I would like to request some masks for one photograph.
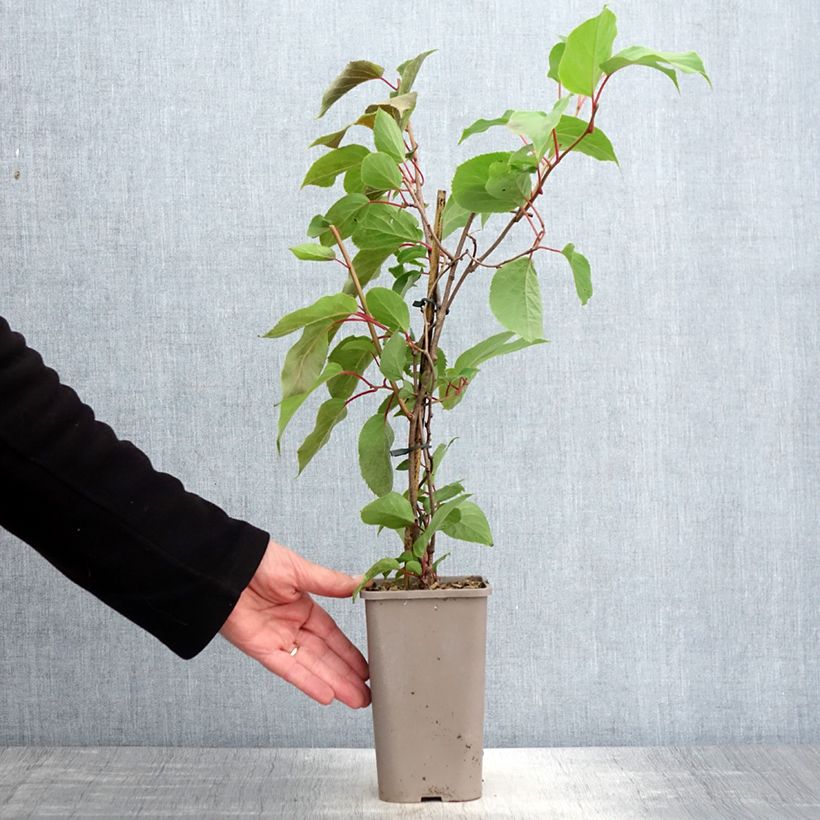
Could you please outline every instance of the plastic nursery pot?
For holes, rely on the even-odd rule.
[[[417,590],[383,589],[383,580],[361,594],[366,603],[366,622],[379,795],[382,801],[405,803],[430,800],[465,801],[482,797],[482,776],[487,598],[492,590],[486,580],[476,576],[440,577],[440,584],[471,579],[483,581],[483,588]]]

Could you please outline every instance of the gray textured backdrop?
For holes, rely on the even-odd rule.
[[[549,344],[486,368],[474,393],[439,428],[440,435],[461,435],[448,464],[449,476],[465,478],[493,521],[497,547],[461,546],[451,569],[485,573],[492,581],[486,733],[488,745],[638,744],[732,741],[820,741],[817,359],[818,180],[816,167],[818,7],[812,2],[617,2],[621,43],[700,51],[716,85],[686,77],[680,98],[664,77],[640,68],[616,77],[598,121],[615,143],[622,169],[577,156],[557,173],[545,210],[554,245],[573,240],[592,261],[596,295],[581,309],[564,266],[548,258],[541,266]],[[283,459],[275,457],[273,399],[286,344],[257,339],[277,317],[340,283],[337,266],[296,264],[286,249],[301,239],[307,218],[332,200],[317,188],[299,192],[311,138],[346,120],[362,96],[352,96],[318,124],[313,118],[321,92],[345,61],[366,56],[391,66],[430,46],[440,49],[422,71],[417,125],[433,191],[468,152],[455,143],[465,123],[513,107],[542,107],[547,45],[599,6],[563,0],[542,11],[528,2],[412,3],[404,16],[377,2],[85,2],[30,0],[0,5],[0,305],[5,315],[107,422],[195,490],[316,560],[360,572],[381,550],[356,513],[368,496],[354,468],[355,427],[346,426],[297,483],[294,446],[313,424],[309,412],[295,422]],[[370,745],[370,712],[322,709],[218,640],[189,664],[64,580],[22,542],[0,534],[0,743]],[[447,346],[452,350],[489,334],[484,281],[467,288]],[[330,604],[343,629],[364,646],[363,608],[343,601]],[[500,132],[466,149],[500,144]]]

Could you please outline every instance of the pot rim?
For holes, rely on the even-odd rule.
[[[464,580],[468,578],[480,578],[485,585],[483,588],[447,589],[423,589],[397,590],[363,589],[360,594],[363,600],[382,601],[409,599],[447,598],[485,598],[491,594],[492,589],[487,579],[482,576],[472,575],[464,575],[460,576],[440,576],[441,581],[446,581]],[[376,584],[380,583],[382,579],[377,579]]]

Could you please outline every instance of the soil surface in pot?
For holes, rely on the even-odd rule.
[[[452,580],[444,581],[440,580],[435,582],[425,589],[437,590],[435,589],[484,589],[486,585],[480,576],[474,576]],[[412,590],[422,589],[418,579],[412,578],[408,586],[406,581],[402,579],[398,580],[392,579],[381,579],[376,581],[366,588],[371,590],[384,591],[398,590],[403,591],[409,588]]]

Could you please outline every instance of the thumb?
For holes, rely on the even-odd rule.
[[[299,556],[295,563],[297,585],[303,591],[329,597],[349,597],[361,581],[363,576],[351,576],[312,562]]]

